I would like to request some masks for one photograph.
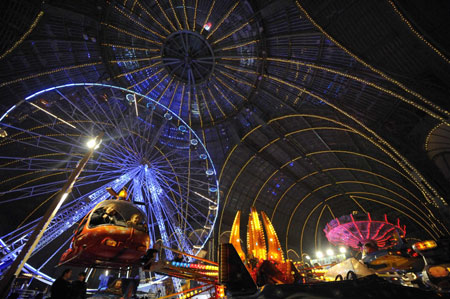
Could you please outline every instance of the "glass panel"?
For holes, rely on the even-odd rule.
[[[120,200],[107,200],[100,203],[95,209],[92,213],[90,220],[89,227],[93,227],[101,225],[114,225],[128,227],[133,227],[138,230],[143,231],[148,231],[146,222],[145,221],[145,216],[142,211],[129,202]]]

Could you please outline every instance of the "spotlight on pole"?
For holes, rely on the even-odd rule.
[[[333,256],[334,255],[334,251],[331,249],[327,249],[326,252],[328,256]]]
[[[316,253],[316,257],[320,259],[321,258],[323,257],[323,253],[321,251],[317,251]]]
[[[342,254],[346,253],[346,248],[344,247],[340,247],[339,249],[340,253],[344,253]]]

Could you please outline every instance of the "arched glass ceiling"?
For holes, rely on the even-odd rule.
[[[224,191],[224,200],[219,218],[220,222],[219,233],[229,230],[234,211],[241,210],[248,214],[251,205],[268,212],[279,231],[280,239],[287,247],[298,252],[316,250],[325,242],[322,230],[326,222],[332,219],[355,211],[380,216],[385,213],[392,217],[397,214],[406,225],[412,236],[427,238],[436,238],[448,233],[435,210],[427,201],[420,188],[412,178],[380,145],[357,128],[336,120],[334,115],[324,113],[320,115],[306,112],[274,118],[265,125],[257,126],[248,132],[234,148],[230,151],[220,176],[221,185]]]

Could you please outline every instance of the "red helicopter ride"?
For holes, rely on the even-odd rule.
[[[71,242],[70,248],[66,250],[60,259],[58,266],[67,265],[102,268],[119,268],[125,266],[140,266],[140,259],[148,250],[150,242],[145,214],[130,201],[126,200],[127,196],[126,190],[122,190],[118,195],[112,188],[107,188],[108,192],[113,196],[113,199],[103,201],[98,204],[83,218],[75,232]]]

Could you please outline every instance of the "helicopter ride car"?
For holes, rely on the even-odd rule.
[[[150,241],[148,232],[148,228],[145,215],[137,206],[130,201],[124,200],[127,196],[126,191],[122,190],[118,195],[111,188],[109,193],[114,194],[116,199],[105,200],[96,205],[81,221],[73,236],[70,247],[64,253],[60,259],[59,265],[65,265],[82,266],[100,268],[113,268],[128,267],[134,265],[140,265],[140,259],[148,249]]]

